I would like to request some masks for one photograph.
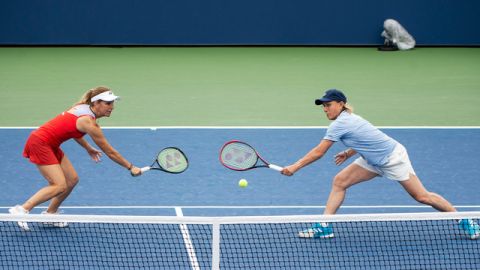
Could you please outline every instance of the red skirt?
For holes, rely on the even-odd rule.
[[[23,152],[23,156],[28,159],[33,163],[39,165],[45,165],[60,164],[64,154],[60,147],[53,147],[41,139],[34,135],[30,135],[27,141]]]

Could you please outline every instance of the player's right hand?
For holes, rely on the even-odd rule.
[[[289,165],[291,166],[288,166],[284,168],[283,169],[281,172],[281,174],[288,176],[292,176],[294,173],[294,171],[292,167],[294,165]]]
[[[135,166],[132,166],[132,168],[130,170],[131,175],[134,176],[138,176],[142,174],[141,169]]]

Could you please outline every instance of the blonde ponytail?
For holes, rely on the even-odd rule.
[[[345,103],[344,106],[344,110],[351,114],[351,112],[352,114],[354,110],[353,105],[352,107],[349,103]]]
[[[95,96],[104,92],[110,91],[110,88],[103,86],[99,86],[88,90],[86,93],[85,92],[81,98],[75,105],[85,104],[92,105],[91,98]]]

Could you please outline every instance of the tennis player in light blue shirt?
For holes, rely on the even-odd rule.
[[[330,194],[323,215],[334,215],[343,203],[347,189],[353,185],[372,179],[378,176],[382,176],[399,182],[408,193],[417,201],[430,206],[442,212],[453,212],[457,210],[443,197],[426,189],[416,175],[404,146],[375,127],[365,119],[353,113],[353,109],[348,105],[346,96],[339,90],[329,89],[322,98],[314,100],[316,105],[323,105],[323,109],[328,119],[333,121],[328,128],[326,134],[319,144],[311,150],[303,157],[293,164],[284,168],[281,173],[285,175],[290,176],[303,167],[308,165],[324,156],[331,146],[336,142],[340,141],[348,148],[335,155],[335,162],[338,166],[354,155],[359,154],[356,160],[340,171],[334,178]],[[310,228],[298,233],[300,237],[309,238],[330,238],[335,236],[331,224],[321,223],[316,223]],[[459,220],[459,225],[472,240],[480,237],[480,226],[472,220],[468,219]]]
[[[346,147],[354,149],[370,164],[376,166],[381,166],[388,162],[388,158],[398,144],[395,140],[386,135],[360,116],[348,112],[344,110],[338,116],[334,122],[332,122],[327,131],[324,139],[334,142],[341,141]]]

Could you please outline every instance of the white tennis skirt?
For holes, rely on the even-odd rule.
[[[409,179],[411,174],[415,175],[415,172],[411,163],[406,149],[402,144],[398,143],[394,150],[388,158],[388,162],[381,166],[374,166],[370,164],[362,157],[358,158],[353,162],[363,168],[382,176],[388,178],[392,180],[400,181],[404,181]]]

